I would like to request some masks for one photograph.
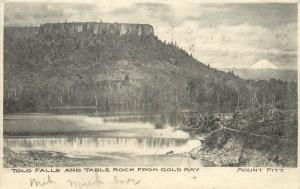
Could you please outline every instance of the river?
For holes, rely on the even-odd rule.
[[[203,166],[200,160],[196,160],[182,155],[165,155],[169,152],[176,154],[187,152],[201,145],[199,140],[190,139],[189,134],[182,131],[176,130],[169,126],[162,129],[156,129],[153,124],[146,122],[109,122],[105,121],[105,117],[96,117],[85,115],[63,115],[41,114],[14,114],[4,116],[4,146],[5,146],[19,153],[27,153],[31,152],[61,154],[66,157],[72,159],[84,161],[86,166],[162,166],[185,167],[199,167]]]

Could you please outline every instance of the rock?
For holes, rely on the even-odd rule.
[[[273,159],[273,162],[278,163],[282,163],[282,159],[280,155],[276,155]]]
[[[170,151],[166,153],[167,155],[174,154],[174,151]]]

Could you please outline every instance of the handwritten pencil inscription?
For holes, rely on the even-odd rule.
[[[46,179],[42,180],[41,180],[34,178],[30,178],[30,186],[33,187],[41,187],[47,185],[57,183],[55,182],[54,182],[50,176],[49,174]]]
[[[98,174],[96,173],[94,176],[89,179],[82,181],[84,180],[74,179],[68,179],[64,182],[66,182],[68,186],[78,188],[83,188],[91,186],[98,186],[104,184],[104,182]],[[30,178],[29,182],[31,187],[42,187],[48,185],[58,183],[55,181],[48,175],[47,177],[43,179],[37,178]],[[112,179],[109,183],[113,184],[117,184],[126,185],[126,184],[131,185],[137,185],[141,183],[141,180],[130,178],[122,178],[116,175]]]

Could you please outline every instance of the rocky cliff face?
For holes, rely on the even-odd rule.
[[[72,23],[50,23],[44,24],[40,26],[40,32],[45,33],[54,33],[63,32],[78,33],[76,32],[83,33],[106,34],[128,35],[146,36],[153,35],[154,31],[152,26],[147,24],[135,24],[117,23],[87,22],[74,22]]]

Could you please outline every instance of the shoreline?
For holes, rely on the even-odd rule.
[[[211,118],[211,124],[201,124],[196,130],[195,125],[185,125],[181,126],[182,130],[190,133],[191,136],[202,138],[201,142],[201,146],[189,152],[191,157],[203,161],[210,161],[212,167],[297,167],[297,120],[296,114],[289,115],[291,110],[270,110],[264,115],[260,115],[258,110],[254,110],[249,110],[241,113],[235,118],[227,120],[221,120],[217,118]],[[273,131],[283,126],[287,134],[280,136],[273,134]],[[288,125],[282,125],[280,121],[282,116],[286,119]],[[251,127],[256,127],[259,125],[264,125],[254,131]],[[258,132],[261,127],[264,133]],[[188,129],[189,127],[195,129]]]
[[[297,166],[297,162],[293,161],[285,163],[284,164],[282,159],[280,163],[276,158],[279,156],[274,156],[275,158],[271,158],[266,156],[271,156],[268,154],[264,154],[255,149],[248,149],[244,150],[243,154],[241,157],[242,148],[240,145],[235,147],[234,146],[216,149],[209,149],[201,145],[197,147],[190,151],[182,153],[176,154],[169,154],[175,156],[179,155],[183,155],[188,158],[197,159],[202,162],[205,162],[206,166],[203,167],[287,167],[292,168]]]
[[[26,167],[71,167],[84,165],[84,162],[65,157],[62,153],[52,152],[39,151],[35,152],[29,152],[25,154],[24,153],[16,152],[7,147],[3,146],[3,168]]]
[[[177,153],[172,150],[164,154],[158,156],[177,156],[189,158],[200,161],[207,162],[208,167],[261,167],[265,166],[272,167],[297,167],[297,161],[297,136],[297,116],[292,110],[268,110],[262,115],[259,110],[255,110],[242,111],[236,117],[232,116],[229,120],[223,120],[212,115],[202,114],[195,115],[201,118],[204,122],[188,122],[172,128],[189,133],[191,139],[200,140],[201,144],[197,147],[189,151]],[[28,164],[48,166],[59,165],[76,166],[82,164],[82,161],[76,161],[59,155],[57,160],[50,156],[43,156],[38,153],[31,156],[17,153],[5,147],[4,148],[4,159],[8,157],[6,160],[10,164],[14,165],[13,159],[15,158],[17,164],[23,165],[27,162],[22,162],[22,158],[30,163]],[[281,136],[272,130],[282,128],[286,131]],[[282,117],[286,121],[284,126],[281,122]],[[279,137],[283,138],[286,140],[279,140]]]

